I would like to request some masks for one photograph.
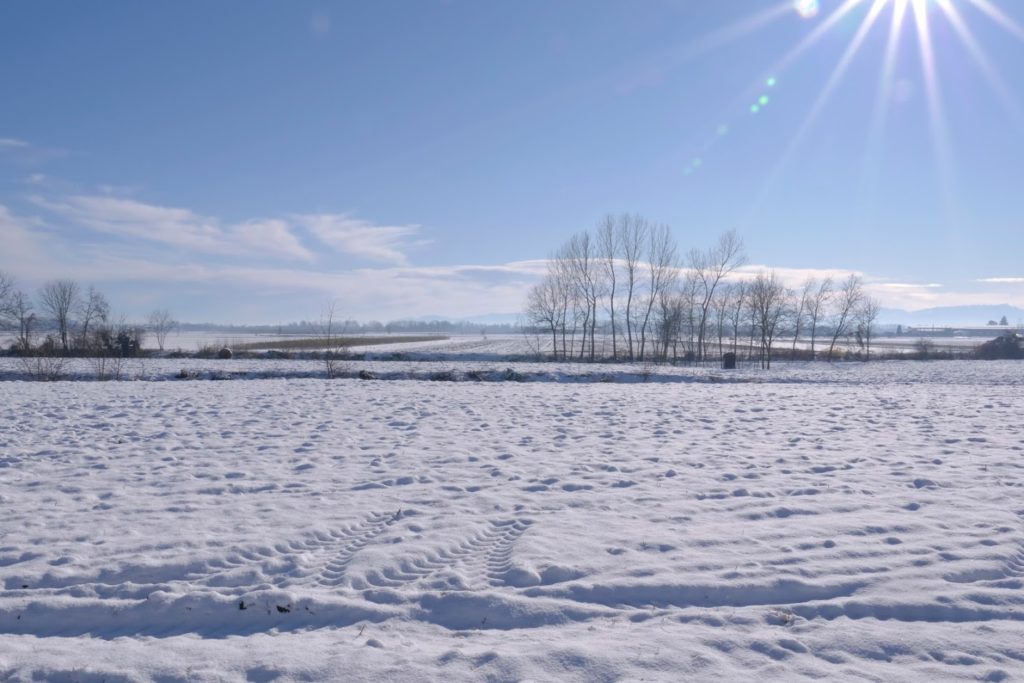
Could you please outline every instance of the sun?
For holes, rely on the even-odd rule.
[[[771,80],[785,75],[786,70],[814,45],[827,37],[841,32],[834,29],[847,25],[858,9],[863,16],[841,57],[818,92],[804,119],[765,184],[772,184],[840,86],[848,70],[869,36],[880,25],[889,24],[871,123],[871,139],[878,140],[884,136],[888,107],[897,88],[896,67],[900,51],[913,48],[918,54],[936,165],[945,194],[951,195],[953,163],[933,38],[933,24],[942,20],[951,27],[963,49],[1007,108],[1018,116],[1021,112],[1018,102],[976,38],[968,19],[985,17],[1024,43],[1024,29],[1001,9],[998,0],[790,0],[784,5],[803,19],[814,24],[807,35],[770,68]],[[756,114],[763,107],[756,103],[750,110]],[[909,25],[917,38],[910,37]],[[955,46],[943,45],[943,51]],[[970,17],[964,15],[970,9]]]
[[[882,148],[891,104],[898,99],[901,79],[896,76],[904,51],[916,51],[937,172],[944,197],[953,197],[953,153],[947,127],[942,85],[935,51],[961,50],[1001,101],[1016,125],[1024,132],[1024,108],[989,57],[974,32],[974,22],[992,23],[1024,44],[1024,28],[1001,7],[1024,4],[1024,0],[779,0],[778,4],[714,33],[707,41],[708,46],[718,46],[756,32],[794,13],[811,27],[804,36],[756,78],[739,101],[752,114],[760,114],[775,99],[767,92],[786,79],[793,66],[818,42],[850,36],[840,58],[816,93],[802,121],[767,176],[757,206],[764,199],[842,84],[844,78],[870,36],[879,31],[885,33],[866,153]],[[730,126],[719,121],[713,136],[708,135],[694,158],[702,160],[709,150],[725,138]],[[941,22],[957,40],[936,43],[932,33]],[[688,176],[696,172],[698,166],[693,163],[685,169]]]

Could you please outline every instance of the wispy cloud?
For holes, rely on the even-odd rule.
[[[392,226],[378,225],[355,218],[347,214],[310,214],[294,216],[295,220],[319,240],[339,253],[355,256],[377,261],[402,265],[408,262],[406,251],[411,247],[425,242],[412,240],[420,230],[420,225],[408,225]]]
[[[200,215],[188,209],[159,206],[121,197],[75,195],[54,201],[38,196],[30,198],[33,203],[76,224],[103,233],[127,239],[152,241],[196,252],[226,255],[244,255],[259,254],[283,256],[287,258],[313,261],[313,254],[303,246],[283,220],[254,220],[233,224],[223,224],[217,219]]]
[[[366,268],[335,272],[316,269],[263,267],[194,263],[173,263],[141,260],[130,254],[112,254],[95,250],[72,262],[65,262],[61,267],[62,276],[103,285],[129,285],[134,289],[149,287],[174,291],[177,287],[187,285],[190,289],[209,292],[210,301],[283,296],[294,302],[292,313],[296,319],[315,314],[324,301],[336,301],[342,316],[362,319],[392,319],[432,314],[453,317],[470,317],[489,314],[514,314],[520,311],[527,286],[534,278],[532,265],[511,263],[488,267],[479,266]]]
[[[878,283],[874,283],[872,286],[877,288],[895,290],[908,290],[935,289],[942,288],[943,285],[935,283],[928,283],[924,284],[916,283],[886,282],[882,282]]]
[[[62,157],[67,156],[68,151],[63,149],[40,146],[23,139],[11,137],[0,137],[0,159],[5,159],[21,165],[36,166],[44,164],[51,160]]]
[[[863,273],[846,269],[826,268],[810,268],[776,267],[765,265],[749,264],[739,268],[731,274],[730,280],[752,280],[759,273],[772,270],[786,286],[795,289],[811,278],[821,281],[827,278],[831,278],[837,282],[846,278],[851,274],[864,275]]]
[[[1024,284],[1024,277],[992,277],[990,278],[984,278],[977,280],[977,282],[995,284]]]
[[[58,275],[60,266],[70,260],[66,244],[54,236],[46,233],[41,222],[37,219],[16,215],[6,205],[0,204],[0,233],[3,245],[0,260],[0,268],[22,279],[42,278],[47,279]]]

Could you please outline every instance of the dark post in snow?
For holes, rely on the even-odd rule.
[[[732,352],[728,352],[723,354],[722,359],[722,365],[723,369],[730,370],[736,369],[736,353]]]

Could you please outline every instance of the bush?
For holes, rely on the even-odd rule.
[[[526,381],[526,377],[518,372],[511,368],[507,368],[503,374],[503,379],[506,381],[522,382]]]
[[[976,357],[983,360],[991,360],[1010,359],[1015,360],[1024,358],[1024,349],[1022,349],[1022,339],[1021,335],[1013,333],[1009,333],[996,338],[981,345],[975,352]]]
[[[20,359],[24,370],[30,377],[38,381],[56,381],[62,378],[64,372],[65,358],[57,355],[43,353],[33,356],[24,356]]]
[[[123,371],[125,360],[123,357],[112,354],[110,355],[99,355],[90,357],[89,362],[93,369],[97,380],[120,380]]]
[[[914,345],[916,358],[923,360],[927,360],[935,355],[935,344],[931,340],[925,339],[919,339]]]
[[[430,381],[456,381],[456,375],[453,370],[443,370],[430,373],[428,377]]]

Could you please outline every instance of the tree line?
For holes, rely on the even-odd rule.
[[[0,326],[14,331],[14,340],[9,351],[21,356],[109,356],[128,357],[137,355],[147,334],[152,333],[161,351],[167,336],[177,324],[167,310],[156,310],[149,314],[146,325],[127,323],[123,317],[115,318],[105,295],[93,286],[85,288],[75,281],[66,279],[52,280],[42,285],[34,295],[18,288],[10,275],[0,271]]]
[[[575,233],[549,257],[547,273],[528,293],[524,314],[527,328],[546,338],[555,359],[593,360],[606,357],[631,361],[673,361],[706,362],[744,349],[768,369],[780,339],[792,334],[791,356],[815,358],[818,338],[825,333],[828,346],[826,357],[831,362],[841,339],[853,336],[869,358],[874,329],[881,307],[878,301],[865,293],[862,279],[853,273],[843,281],[809,278],[796,291],[787,287],[774,271],[766,270],[749,275],[738,270],[747,263],[743,240],[733,230],[722,234],[712,246],[681,253],[668,227],[635,214],[606,215],[593,230]],[[809,338],[809,350],[797,348],[801,339]]]

